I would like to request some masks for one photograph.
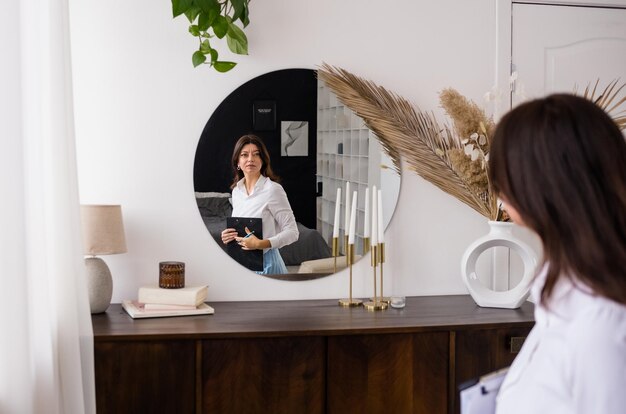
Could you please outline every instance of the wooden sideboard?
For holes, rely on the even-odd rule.
[[[361,308],[340,308],[335,300],[240,302],[214,302],[215,315],[207,315],[133,320],[115,303],[103,314],[93,315],[97,413],[339,413],[352,412],[381,413],[458,413],[458,384],[510,364],[515,356],[512,350],[533,326],[533,305],[527,302],[517,310],[479,308],[468,295],[407,298],[406,308],[369,312]]]

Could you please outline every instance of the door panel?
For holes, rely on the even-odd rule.
[[[513,68],[518,76],[512,96],[513,106],[525,100],[540,97],[553,92],[572,92],[576,85],[581,92],[588,84],[600,79],[599,87],[603,88],[611,81],[617,78],[626,79],[626,8],[607,8],[570,6],[514,4],[512,12],[512,58]]]

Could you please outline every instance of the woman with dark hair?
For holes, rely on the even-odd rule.
[[[222,231],[221,237],[224,244],[236,242],[245,250],[253,250],[260,249],[264,251],[263,255],[264,269],[260,274],[278,274],[287,273],[287,269],[278,249],[297,241],[299,234],[294,215],[283,187],[277,182],[278,178],[272,170],[269,153],[260,138],[254,135],[244,135],[235,144],[231,164],[233,169],[232,198],[233,209],[232,216],[237,217],[254,217],[262,219],[263,239],[259,239],[253,234],[249,234],[245,237],[238,237],[236,229],[228,228]]]
[[[491,184],[514,221],[536,232],[542,241],[544,254],[542,268],[534,280],[531,293],[534,298],[536,323],[505,378],[497,398],[497,413],[623,413],[626,406],[626,214],[626,143],[618,127],[605,112],[589,100],[571,95],[559,94],[522,104],[504,116],[498,125],[492,143],[489,166]]]

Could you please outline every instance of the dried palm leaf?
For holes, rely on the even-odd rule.
[[[621,111],[617,111],[626,101],[626,95],[614,102],[626,85],[626,83],[623,83],[616,89],[619,79],[616,79],[610,82],[600,94],[599,96],[595,96],[599,82],[598,78],[590,92],[590,88],[591,84],[587,85],[582,96],[592,101],[602,108],[605,112],[611,116],[621,130],[626,130],[626,109],[622,109]]]
[[[472,189],[472,185],[464,180],[462,176],[455,170],[449,157],[450,150],[462,148],[459,140],[455,139],[448,127],[440,127],[433,114],[420,111],[400,96],[372,82],[358,77],[343,69],[324,64],[317,72],[318,78],[326,83],[342,102],[364,120],[365,124],[372,130],[393,162],[396,171],[400,172],[400,157],[404,157],[410,168],[422,177],[442,190],[458,199],[489,219],[496,219],[498,212],[495,197],[490,193],[477,194]]]

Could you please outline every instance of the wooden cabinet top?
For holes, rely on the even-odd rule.
[[[469,295],[435,296],[407,297],[406,308],[372,312],[361,308],[343,308],[337,305],[337,300],[259,301],[208,303],[216,310],[214,315],[206,315],[141,319],[133,319],[117,304],[112,304],[105,314],[92,315],[94,341],[130,340],[195,339],[247,337],[330,335],[419,332],[456,329],[486,329],[500,326],[531,327],[534,323],[532,303],[527,302],[516,310],[482,308],[476,305]]]

